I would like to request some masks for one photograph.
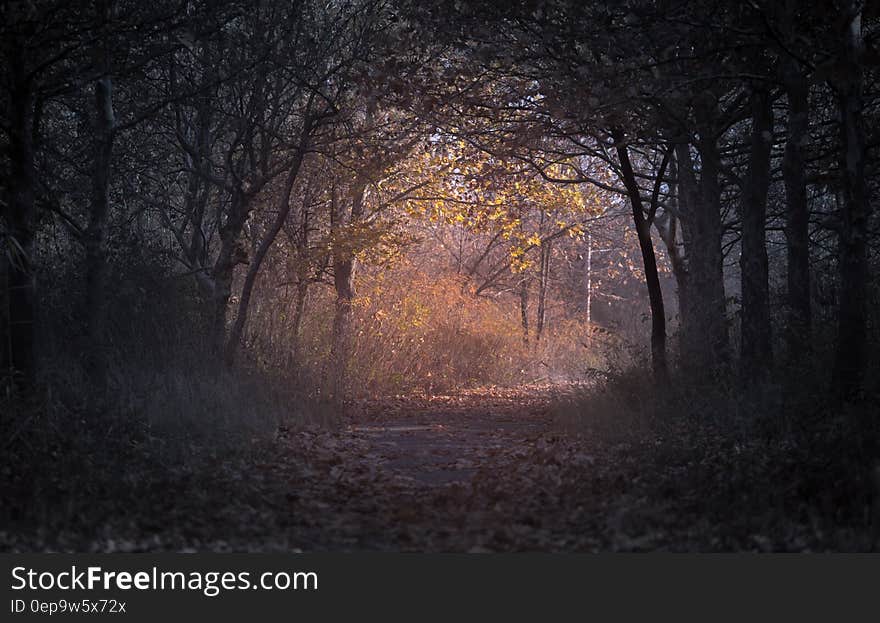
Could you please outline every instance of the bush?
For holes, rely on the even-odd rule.
[[[605,383],[590,387],[557,409],[557,416],[573,431],[625,446],[626,453],[638,453],[643,462],[633,483],[634,497],[658,506],[672,504],[678,515],[691,521],[682,525],[682,531],[711,532],[696,549],[741,549],[864,551],[871,548],[871,528],[880,518],[871,514],[872,499],[879,495],[873,474],[880,460],[880,421],[875,414],[876,394],[856,403],[841,404],[828,398],[821,378],[781,378],[762,386],[741,387],[734,380],[695,383],[678,374],[667,388],[654,388],[648,367],[636,367],[614,372]]]
[[[590,368],[603,365],[605,345],[587,340],[587,326],[579,319],[552,319],[538,344],[533,334],[529,343],[524,343],[518,304],[475,295],[460,275],[430,276],[404,261],[388,270],[362,271],[357,286],[358,295],[353,308],[353,348],[347,366],[348,391],[353,395],[398,393],[412,390],[437,391],[492,385],[509,386],[529,382],[582,380]],[[335,295],[331,288],[312,286],[300,341],[301,362],[297,362],[297,376],[319,386],[331,347]],[[289,302],[271,298],[256,306],[248,342],[254,358],[267,360],[267,367],[289,368],[291,343]]]
[[[25,398],[7,391],[0,395],[0,430],[4,459],[0,474],[3,503],[0,512],[1,525],[26,533],[35,525],[46,531],[72,523],[82,524],[84,536],[89,534],[88,522],[109,514],[150,516],[159,489],[171,482],[178,485],[211,473],[219,462],[233,461],[259,449],[263,441],[274,438],[281,423],[300,423],[306,416],[303,405],[308,404],[293,387],[246,365],[233,370],[223,366],[207,341],[198,304],[190,284],[154,261],[136,256],[125,263],[112,266],[107,340],[109,368],[106,392],[95,392],[85,372],[82,276],[72,268],[40,274],[39,374],[35,392]]]

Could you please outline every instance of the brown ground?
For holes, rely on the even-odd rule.
[[[793,486],[802,468],[798,457],[787,451],[771,458],[708,433],[681,431],[661,439],[644,434],[619,442],[591,437],[563,427],[553,408],[573,387],[553,386],[475,390],[447,396],[414,395],[357,403],[341,424],[280,430],[275,441],[236,461],[220,453],[207,470],[171,465],[141,473],[162,475],[129,479],[123,469],[107,489],[96,483],[78,497],[88,503],[60,511],[57,505],[44,517],[0,534],[0,545],[4,550],[133,551],[465,551],[655,551],[864,549],[860,527],[838,526],[830,534]]]
[[[660,512],[650,517],[651,530],[633,524],[616,505],[631,505],[629,498],[608,499],[620,486],[629,484],[624,472],[610,476],[588,439],[579,439],[559,430],[550,407],[569,387],[533,388],[479,390],[448,396],[413,396],[360,403],[344,428],[335,432],[307,431],[287,434],[282,442],[290,448],[288,457],[310,457],[306,467],[293,460],[290,470],[306,469],[293,479],[313,484],[299,493],[295,487],[288,494],[294,525],[299,519],[316,518],[304,535],[302,549],[319,549],[447,551],[642,549],[663,538]]]

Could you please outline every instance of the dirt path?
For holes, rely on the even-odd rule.
[[[354,416],[347,429],[353,438],[364,441],[370,449],[370,455],[379,458],[381,467],[392,472],[401,479],[410,480],[414,486],[441,486],[453,483],[472,484],[479,469],[491,467],[495,458],[502,456],[506,450],[527,445],[549,430],[552,424],[544,397],[527,396],[522,392],[500,392],[496,390],[494,395],[484,392],[428,398],[411,397],[400,399],[391,404],[379,402],[367,405],[361,417]]]
[[[309,494],[296,499],[299,518],[322,513],[325,519],[309,529],[304,549],[365,549],[433,551],[589,551],[599,549],[633,549],[649,545],[642,525],[632,527],[639,537],[629,535],[625,517],[615,515],[614,504],[629,501],[610,497],[629,485],[625,470],[609,476],[587,441],[559,432],[550,407],[565,388],[526,388],[515,390],[483,390],[448,396],[411,396],[361,404],[343,429],[335,432],[302,431],[288,436],[289,457],[309,457],[303,481],[309,481]]]
[[[0,534],[0,548],[11,551],[404,551],[427,552],[537,551],[548,552],[635,551],[821,550],[828,541],[814,513],[785,511],[784,504],[797,509],[798,498],[768,497],[753,487],[756,459],[768,461],[775,482],[786,484],[791,478],[777,478],[779,466],[800,469],[799,464],[753,452],[738,458],[743,449],[709,430],[668,429],[664,437],[631,434],[618,442],[607,434],[597,437],[562,426],[557,406],[571,388],[557,386],[463,392],[449,396],[406,396],[353,404],[350,415],[337,425],[282,429],[275,440],[255,440],[254,447],[236,456],[220,451],[197,465],[166,461],[133,480],[126,471],[113,472],[114,480],[85,491],[87,503],[71,511],[46,514],[47,520]],[[863,551],[863,533],[844,524],[833,533],[835,549]],[[579,414],[580,422],[591,420],[588,410]]]
[[[629,544],[607,502],[627,479],[620,467],[598,457],[589,440],[574,438],[556,428],[551,408],[564,388],[528,387],[515,390],[481,390],[446,396],[409,396],[370,401],[354,405],[349,416],[335,427],[319,426],[281,430],[275,443],[260,442],[236,460],[221,452],[197,470],[170,464],[129,488],[122,472],[113,495],[103,495],[101,505],[90,505],[51,524],[51,529],[0,536],[0,543],[27,551],[47,550],[76,551],[486,551],[586,551],[609,548],[608,542]]]

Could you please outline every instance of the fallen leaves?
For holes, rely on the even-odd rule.
[[[0,543],[7,550],[148,551],[356,551],[642,551],[663,549],[676,551],[814,549],[828,536],[807,520],[788,520],[772,499],[764,514],[734,516],[723,509],[761,502],[742,479],[788,468],[747,444],[734,444],[710,431],[695,431],[670,440],[641,436],[613,444],[561,431],[555,424],[551,405],[566,391],[565,387],[475,390],[452,396],[403,396],[360,403],[340,428],[281,429],[275,442],[254,455],[221,460],[196,471],[163,467],[162,480],[132,481],[126,495],[109,496],[55,530],[1,532]],[[784,495],[796,496],[796,487],[785,485]],[[784,444],[779,451],[789,457],[793,450]]]

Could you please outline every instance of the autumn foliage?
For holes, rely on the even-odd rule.
[[[590,367],[602,364],[605,346],[584,338],[587,332],[582,318],[562,319],[550,326],[540,342],[524,343],[518,308],[508,301],[476,296],[471,285],[460,275],[449,273],[438,275],[425,273],[410,260],[402,260],[391,267],[361,271],[353,311],[357,329],[350,358],[346,364],[349,391],[354,395],[399,393],[410,390],[439,391],[489,385],[513,385],[525,382],[582,379]],[[300,373],[308,375],[320,374],[331,345],[333,297],[330,291],[316,289],[308,305],[324,313],[310,313],[302,327]],[[284,312],[277,323],[279,335],[254,337],[258,343],[288,345],[292,338],[284,333]],[[270,358],[285,361],[289,350],[280,348],[270,352]]]

